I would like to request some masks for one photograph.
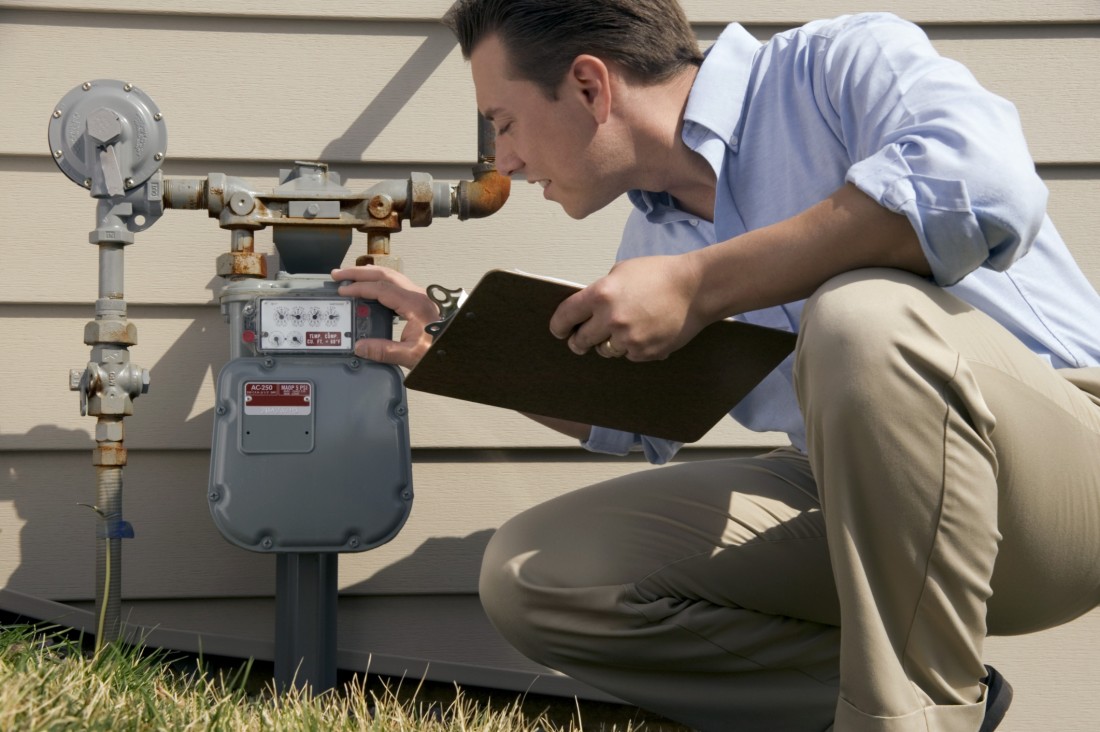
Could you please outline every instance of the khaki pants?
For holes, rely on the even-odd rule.
[[[1064,623],[1100,604],[1100,428],[1099,369],[1055,372],[988,317],[919,278],[891,270],[864,270],[833,279],[808,302],[796,355],[796,387],[808,430],[808,457],[787,448],[757,458],[689,462],[620,478],[561,496],[515,517],[498,531],[486,551],[480,586],[483,604],[496,627],[525,655],[626,700],[702,730],[976,731],[984,715],[983,642],[986,635],[1024,633]]]

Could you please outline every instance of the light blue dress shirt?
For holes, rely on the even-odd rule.
[[[1014,105],[982,88],[963,65],[939,56],[919,27],[888,14],[865,14],[814,22],[760,43],[738,24],[730,25],[710,49],[694,83],[684,115],[683,142],[708,160],[718,177],[714,224],[676,209],[668,194],[632,190],[628,195],[635,207],[627,221],[617,259],[687,252],[784,220],[818,203],[849,181],[889,210],[906,215],[916,231],[937,283],[994,317],[1036,353],[1057,368],[1095,366],[1100,362],[1100,298],[1078,268],[1046,213],[1047,190],[1034,169]],[[805,449],[804,425],[792,385],[792,358],[788,358],[730,413],[749,430],[786,432],[796,447]],[[652,463],[665,463],[680,449],[680,443],[595,427],[584,444],[589,450],[621,454],[640,447]],[[803,302],[741,314],[737,320],[797,332]]]

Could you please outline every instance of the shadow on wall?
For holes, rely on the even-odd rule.
[[[382,568],[367,579],[343,588],[341,595],[377,595],[414,593],[451,594],[476,594],[482,557],[494,530],[486,529],[461,537],[434,537],[426,540],[410,554]]]
[[[430,31],[423,42],[352,123],[344,134],[327,144],[320,154],[320,160],[360,160],[367,149],[435,72],[455,47],[457,43],[449,31],[441,27]]]
[[[16,516],[23,524],[16,537],[14,528],[6,528],[0,536],[0,549],[7,557],[6,565],[15,553],[20,559],[6,581],[6,588],[27,592],[38,590],[48,584],[58,584],[55,577],[48,576],[50,567],[87,557],[89,571],[94,572],[94,513],[76,503],[95,503],[95,479],[90,458],[93,442],[85,432],[44,425],[32,428],[23,438],[30,444],[76,443],[87,446],[89,459],[77,465],[71,461],[50,460],[50,453],[37,453],[16,462],[13,453],[0,451],[0,502],[10,502]],[[93,581],[73,583],[62,580],[58,591],[83,596],[91,592]],[[65,529],[74,525],[87,526],[87,536],[71,536]],[[44,479],[50,483],[50,489],[43,490]],[[11,522],[5,520],[4,525],[11,527]]]

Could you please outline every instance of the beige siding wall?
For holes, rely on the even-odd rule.
[[[46,125],[53,106],[71,87],[87,79],[114,78],[138,83],[157,103],[168,119],[167,174],[229,173],[268,187],[293,159],[324,159],[356,188],[419,169],[445,181],[466,177],[475,149],[474,101],[468,72],[450,35],[434,22],[449,0],[336,0],[324,3],[196,0],[185,5],[158,0],[0,1],[0,92],[5,108],[0,150],[0,272],[0,313],[8,347],[0,365],[0,587],[79,604],[93,596],[93,526],[86,510],[74,506],[94,495],[89,453],[94,419],[79,417],[76,396],[66,390],[68,370],[88,361],[81,335],[96,296],[96,250],[85,242],[94,222],[93,201],[55,169],[46,149]],[[226,359],[226,329],[214,300],[220,282],[213,274],[215,256],[228,249],[228,235],[200,212],[171,211],[127,250],[127,298],[140,335],[132,358],[152,371],[153,385],[127,423],[130,465],[126,473],[126,513],[138,532],[124,547],[124,592],[136,621],[210,633],[262,638],[251,619],[269,612],[274,583],[273,562],[226,545],[209,520],[205,490],[214,376]],[[570,443],[515,415],[415,393],[410,395],[417,503],[408,525],[389,546],[341,560],[341,644],[347,650],[446,660],[454,674],[485,680],[487,672],[461,670],[462,665],[531,671],[483,621],[474,596],[479,555],[494,526],[528,505],[585,483],[646,467],[641,463],[581,455]],[[924,25],[940,51],[967,63],[984,84],[1016,102],[1050,195],[1050,212],[1093,283],[1100,284],[1100,136],[1095,132],[1100,106],[1100,5],[1095,0],[977,3],[905,0],[890,8]],[[393,247],[414,280],[469,287],[489,267],[514,267],[584,282],[599,276],[610,264],[626,205],[620,202],[583,223],[570,220],[529,186],[519,185],[504,212],[481,222],[444,221],[394,236]],[[1100,713],[1100,663],[1087,650],[1100,642],[1100,614],[1033,638],[993,640],[990,660],[1001,664],[1019,686],[1009,729],[1084,730]],[[754,1],[736,4],[742,21],[761,37],[814,17],[881,7],[881,3],[801,0],[782,4]],[[776,445],[779,440],[722,424],[688,458]],[[704,42],[715,39],[732,6],[723,0],[685,0]],[[395,642],[404,618],[417,618],[418,630]],[[259,248],[270,251],[270,234],[262,233]],[[348,260],[366,248],[358,237]]]

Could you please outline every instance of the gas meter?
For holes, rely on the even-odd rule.
[[[225,286],[220,300],[230,326],[231,358],[218,377],[208,498],[215,523],[227,540],[244,549],[266,552],[358,552],[383,544],[395,535],[408,517],[413,498],[407,410],[401,371],[396,367],[360,359],[352,350],[358,338],[391,338],[394,313],[377,303],[337,295],[337,283],[317,275],[281,273],[276,280],[242,280]]]

